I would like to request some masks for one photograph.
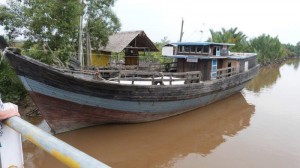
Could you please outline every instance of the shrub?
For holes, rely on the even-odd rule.
[[[12,102],[17,103],[17,102],[25,97],[27,92],[26,91],[19,79],[12,68],[9,64],[7,60],[4,59],[1,63],[0,66],[0,92],[2,95],[2,100],[8,102]]]

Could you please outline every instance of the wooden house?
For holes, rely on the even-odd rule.
[[[110,65],[112,53],[116,53],[118,55],[122,52],[124,52],[125,56],[124,64],[127,65],[138,65],[139,63],[139,53],[140,51],[147,52],[157,52],[158,50],[155,46],[154,44],[148,37],[144,31],[126,31],[122,32],[119,32],[110,36],[108,44],[105,46],[100,46],[100,47],[99,51],[93,51],[91,62],[92,66],[102,66],[100,67],[108,66]]]

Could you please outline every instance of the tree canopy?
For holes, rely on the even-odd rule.
[[[287,56],[286,51],[285,53],[283,45],[280,42],[278,38],[279,37],[272,37],[269,35],[264,34],[260,36],[250,40],[251,47],[255,53],[256,52],[258,55],[258,61],[263,64],[267,64],[272,62],[283,58]]]
[[[230,51],[237,52],[253,52],[257,53],[257,58],[259,63],[264,64],[268,64],[273,62],[277,62],[284,59],[285,57],[300,56],[300,42],[298,42],[296,46],[289,44],[283,44],[279,41],[278,37],[272,37],[269,35],[263,34],[258,37],[252,38],[254,39],[247,40],[247,36],[236,28],[232,28],[228,29],[222,28],[221,31],[215,31],[212,29],[210,29],[211,37],[208,41],[223,43],[232,43],[236,45],[230,47]]]
[[[107,44],[109,35],[120,30],[121,23],[111,8],[114,4],[115,0],[86,0],[82,3],[77,0],[68,0],[64,1],[58,0],[8,0],[6,5],[0,5],[0,25],[3,26],[8,38],[12,40],[18,37],[22,37],[26,39],[24,46],[26,48],[33,48],[36,50],[52,51],[48,55],[54,55],[64,61],[70,56],[70,52],[76,52],[78,47],[79,31],[80,16],[83,16],[84,30],[91,35],[91,46],[97,48],[100,44],[104,45]],[[36,55],[34,52],[29,55]]]
[[[221,29],[221,31],[215,31],[212,29],[210,29],[211,37],[210,41],[221,43],[231,43],[236,45],[234,46],[232,46],[231,49],[232,51],[241,52],[247,50],[248,45],[247,40],[247,36],[242,32],[240,30],[239,32],[237,27],[233,28],[231,28],[227,30],[224,28]]]

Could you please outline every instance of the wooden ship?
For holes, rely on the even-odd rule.
[[[206,42],[186,42],[172,43],[163,47],[162,51],[162,55],[173,60],[173,62],[156,68],[144,66],[144,62],[139,61],[139,51],[158,51],[143,31],[137,32],[127,32],[135,35],[124,35],[125,40],[119,37],[115,40],[122,40],[118,46],[121,46],[125,54],[125,60],[123,68],[117,68],[115,64],[107,68],[94,71],[58,68],[42,63],[27,56],[22,55],[14,50],[7,48],[4,53],[47,122],[51,128],[55,133],[59,133],[90,126],[108,123],[137,123],[158,120],[176,115],[204,106],[216,101],[227,97],[242,90],[249,81],[258,73],[259,67],[256,60],[256,54],[250,53],[229,53],[229,47],[233,44]],[[106,53],[113,52],[106,48],[102,48]],[[124,69],[125,66],[130,66],[130,68]]]

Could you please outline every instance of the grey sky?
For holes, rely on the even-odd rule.
[[[181,19],[184,18],[184,34],[183,41],[201,41],[205,40],[210,36],[209,29],[219,30],[223,27],[227,29],[232,27],[236,27],[250,38],[256,37],[264,33],[273,36],[278,36],[282,43],[290,43],[294,45],[300,41],[300,15],[299,10],[300,2],[295,0],[275,0],[271,1],[267,0],[211,0],[207,1],[199,0],[118,0],[113,9],[119,18],[122,24],[122,31],[135,30],[144,30],[153,41],[157,42],[166,37],[173,42],[178,41],[180,31]],[[4,33],[2,28],[0,28],[0,34]]]
[[[205,40],[210,36],[209,29],[219,30],[223,27],[227,29],[232,27],[236,27],[250,38],[256,37],[264,33],[273,36],[278,36],[282,43],[290,43],[294,45],[300,41],[300,24],[299,20],[300,16],[299,10],[300,2],[295,0],[275,0],[271,1],[263,0],[211,0],[207,1],[193,0],[118,0],[115,5],[114,10],[122,24],[122,30],[144,30],[153,41],[160,41],[166,35],[170,41],[178,41],[180,32],[181,19],[184,18],[184,34],[183,41],[198,41]]]

